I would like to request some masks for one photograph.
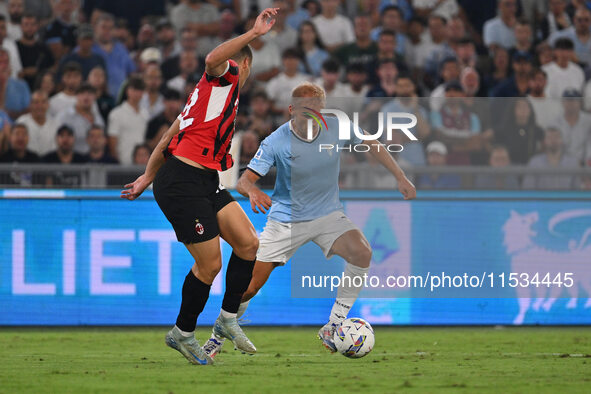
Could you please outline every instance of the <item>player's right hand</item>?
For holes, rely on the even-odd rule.
[[[279,10],[279,8],[267,8],[261,12],[258,16],[252,29],[252,30],[257,36],[261,36],[266,34],[272,28],[275,23],[276,19],[274,18]]]
[[[252,210],[256,213],[266,213],[270,208],[272,204],[271,198],[268,195],[257,188],[253,188],[249,193],[249,197]]]
[[[121,191],[120,197],[130,200],[133,200],[140,196],[143,192],[149,185],[152,182],[149,182],[144,174],[139,177],[132,183],[126,184],[124,187],[125,189]]]

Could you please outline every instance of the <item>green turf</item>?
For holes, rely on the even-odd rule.
[[[316,328],[250,328],[246,331],[260,350],[256,356],[244,356],[228,347],[219,355],[215,366],[192,366],[178,353],[166,347],[163,340],[167,328],[94,328],[74,329],[42,328],[34,329],[22,328],[0,329],[0,393],[91,393],[98,392],[121,393],[214,393],[237,392],[243,393],[334,392],[430,392],[513,392],[518,393],[561,392],[591,393],[591,328],[376,328],[376,347],[368,357],[355,360],[327,352],[315,337]],[[197,337],[206,338],[207,330],[200,329]]]

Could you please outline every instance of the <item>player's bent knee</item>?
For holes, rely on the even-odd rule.
[[[215,278],[221,270],[222,266],[221,262],[215,262],[217,263],[210,264],[206,266],[200,266],[198,267],[199,277],[200,277],[207,283],[211,283],[213,282]]]
[[[368,245],[361,245],[352,251],[352,257],[350,263],[362,267],[369,267],[371,261],[372,255],[372,248]]]
[[[238,256],[246,260],[253,260],[256,258],[256,254],[258,250],[259,244],[259,239],[254,235],[243,241],[243,242],[238,248],[234,248],[234,250]]]

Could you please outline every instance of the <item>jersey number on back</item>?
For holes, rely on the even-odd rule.
[[[182,113],[181,114],[182,119],[180,123],[180,130],[182,130],[187,127],[191,125],[193,122],[194,118],[186,118],[186,116],[190,114],[190,109],[194,106],[198,98],[198,93],[199,89],[197,87],[193,92],[191,96],[190,102],[186,104]]]

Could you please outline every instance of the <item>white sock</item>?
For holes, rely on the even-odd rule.
[[[194,331],[190,332],[187,332],[183,331],[175,325],[175,326],[180,333],[183,337],[194,337]]]
[[[242,302],[239,307],[237,314],[237,318],[241,318],[244,314],[245,313],[250,301],[249,299],[248,301]]]
[[[363,288],[363,276],[368,273],[370,267],[362,268],[346,262],[344,273],[344,277],[348,277],[352,280],[345,280],[337,290],[337,297],[331,311],[329,321],[330,323],[339,324],[346,319],[347,315],[357,298],[360,292]],[[362,279],[353,279],[358,277]],[[362,286],[355,286],[359,284]]]
[[[237,313],[231,313],[226,311],[222,309],[221,310],[220,315],[224,318],[233,318],[237,317]]]

